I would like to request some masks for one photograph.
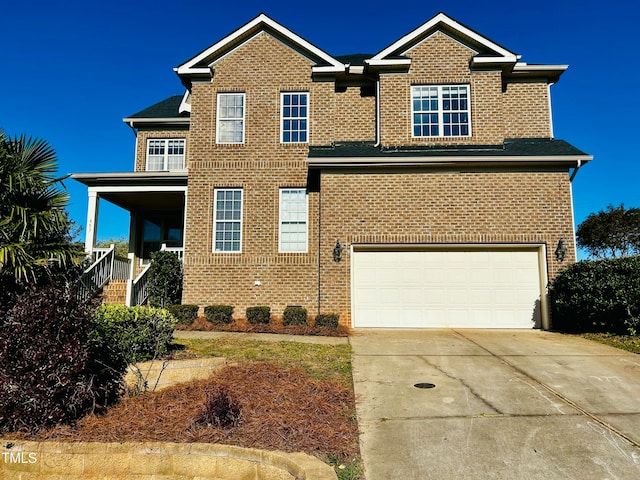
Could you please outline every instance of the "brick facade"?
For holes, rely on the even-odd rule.
[[[473,69],[469,66],[476,51],[441,31],[425,37],[405,51],[412,64],[405,71],[381,70],[365,76],[336,79],[315,78],[312,72],[315,62],[299,47],[265,29],[242,41],[211,63],[212,73],[210,80],[195,79],[191,85],[191,110],[187,144],[188,190],[186,205],[183,303],[201,305],[226,304],[235,306],[235,317],[243,316],[248,306],[269,305],[277,316],[289,305],[303,305],[311,313],[341,313],[341,323],[350,326],[350,247],[355,244],[546,244],[548,278],[555,277],[559,264],[551,257],[558,240],[563,238],[568,248],[566,263],[575,260],[571,189],[566,166],[528,166],[428,167],[324,169],[311,173],[308,163],[309,147],[334,145],[343,142],[380,142],[381,147],[406,147],[500,145],[508,138],[550,138],[551,121],[548,82],[542,78],[516,82],[504,76],[501,68]],[[471,137],[411,138],[411,85],[466,84],[471,88]],[[278,253],[279,217],[279,189],[285,187],[309,188],[308,247],[307,253]],[[241,188],[243,192],[242,253],[213,253],[214,188]],[[309,143],[280,144],[280,96],[282,92],[309,92]],[[216,143],[216,109],[218,93],[241,92],[245,94],[245,138],[243,144],[223,145]],[[136,150],[136,171],[145,170],[146,139],[184,136],[187,131],[140,130]],[[343,261],[333,262],[332,251],[337,239],[344,245]]]

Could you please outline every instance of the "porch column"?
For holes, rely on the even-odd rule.
[[[98,193],[89,186],[88,193],[88,197],[87,220],[86,227],[85,248],[85,252],[91,254],[95,246],[97,229],[99,198]]]

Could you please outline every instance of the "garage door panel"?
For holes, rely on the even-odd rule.
[[[416,327],[530,328],[539,323],[539,310],[536,306],[540,298],[540,275],[538,263],[538,251],[534,249],[509,251],[504,248],[471,250],[353,251],[353,315],[355,327]]]

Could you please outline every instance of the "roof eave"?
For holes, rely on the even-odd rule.
[[[478,156],[406,156],[392,157],[388,156],[364,157],[310,157],[306,160],[309,168],[334,167],[396,166],[461,166],[465,165],[486,166],[548,165],[568,167],[574,167],[578,164],[582,165],[594,159],[592,155],[561,155],[539,156]]]

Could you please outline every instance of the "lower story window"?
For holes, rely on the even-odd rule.
[[[213,248],[214,252],[241,252],[242,232],[242,199],[243,201],[242,189],[214,189],[214,233],[213,231],[214,243]]]
[[[280,190],[280,206],[279,210],[280,214],[279,229],[279,252],[307,252],[308,246],[308,197],[306,189],[300,189],[284,188]]]

